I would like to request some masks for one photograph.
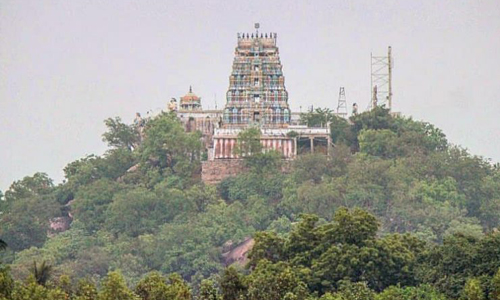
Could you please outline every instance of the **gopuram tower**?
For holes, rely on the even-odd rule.
[[[263,127],[282,127],[290,122],[291,115],[288,103],[288,95],[284,83],[284,78],[277,45],[277,33],[257,33],[250,34],[239,34],[229,83],[229,88],[226,95],[227,100],[223,114],[223,123],[225,128],[232,127],[245,127],[252,125]]]
[[[255,33],[238,33],[237,38],[237,44],[231,72],[229,79],[229,87],[226,94],[226,102],[223,109],[206,110],[201,108],[201,98],[193,94],[191,88],[189,93],[181,98],[180,109],[176,111],[179,118],[185,127],[186,131],[198,131],[202,132],[206,153],[206,159],[202,161],[201,177],[204,182],[212,184],[219,182],[225,178],[237,175],[244,169],[243,158],[237,154],[238,134],[251,127],[260,129],[260,141],[263,151],[275,151],[280,154],[285,166],[299,155],[310,153],[320,153],[328,155],[332,146],[330,135],[329,123],[319,127],[309,127],[300,123],[300,113],[292,113],[289,107],[288,96],[277,44],[277,33],[259,33],[257,23]]]

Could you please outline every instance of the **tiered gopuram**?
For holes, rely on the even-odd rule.
[[[209,183],[215,183],[227,177],[237,174],[242,168],[241,159],[235,152],[238,136],[241,131],[251,127],[258,127],[261,132],[260,141],[265,151],[270,150],[275,150],[282,154],[283,159],[292,160],[302,153],[318,152],[328,154],[331,147],[329,126],[317,128],[311,128],[299,124],[299,114],[291,112],[288,102],[288,93],[285,87],[282,64],[280,60],[276,33],[254,33],[238,34],[237,45],[231,73],[229,80],[229,86],[226,96],[226,103],[223,110],[201,110],[201,99],[194,94],[190,87],[188,94],[180,98],[180,107],[177,111],[176,101],[171,102],[169,106],[175,108],[187,131],[193,131],[198,130],[202,132],[207,153],[207,160],[203,162],[202,173],[202,179]]]

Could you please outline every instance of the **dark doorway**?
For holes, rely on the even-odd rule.
[[[260,123],[260,112],[254,112],[253,121],[256,123]]]

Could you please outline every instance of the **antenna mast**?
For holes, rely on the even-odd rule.
[[[391,111],[392,109],[392,70],[393,66],[392,51],[391,46],[389,46],[387,56],[374,56],[371,53],[371,95],[370,108],[372,109],[378,106],[384,106]]]
[[[345,89],[344,87],[340,87],[339,94],[338,103],[336,111],[337,115],[343,118],[347,118],[347,103],[345,93]]]

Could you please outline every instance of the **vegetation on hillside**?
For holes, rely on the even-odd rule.
[[[64,183],[56,185],[46,174],[38,173],[13,183],[0,200],[0,238],[9,246],[0,253],[3,264],[0,270],[0,299],[190,299],[195,296],[199,299],[344,299],[500,299],[500,235],[496,230],[500,221],[500,167],[449,143],[442,132],[430,124],[402,117],[393,117],[383,107],[342,120],[325,109],[306,114],[301,119],[310,126],[330,124],[335,147],[331,156],[305,155],[294,161],[290,174],[281,173],[279,157],[273,152],[261,153],[252,142],[259,133],[253,129],[242,134],[238,150],[247,160],[248,171],[214,186],[204,185],[200,179],[202,145],[200,133],[186,133],[174,114],[163,114],[147,122],[142,132],[117,118],[105,120],[109,130],[102,136],[111,148],[102,156],[88,156],[66,165]],[[230,240],[234,245],[252,235],[256,241],[247,266],[224,266],[222,252]],[[50,228],[49,220],[69,215],[73,218],[70,229],[58,234]],[[34,262],[50,267],[50,278],[41,285],[33,275]]]

